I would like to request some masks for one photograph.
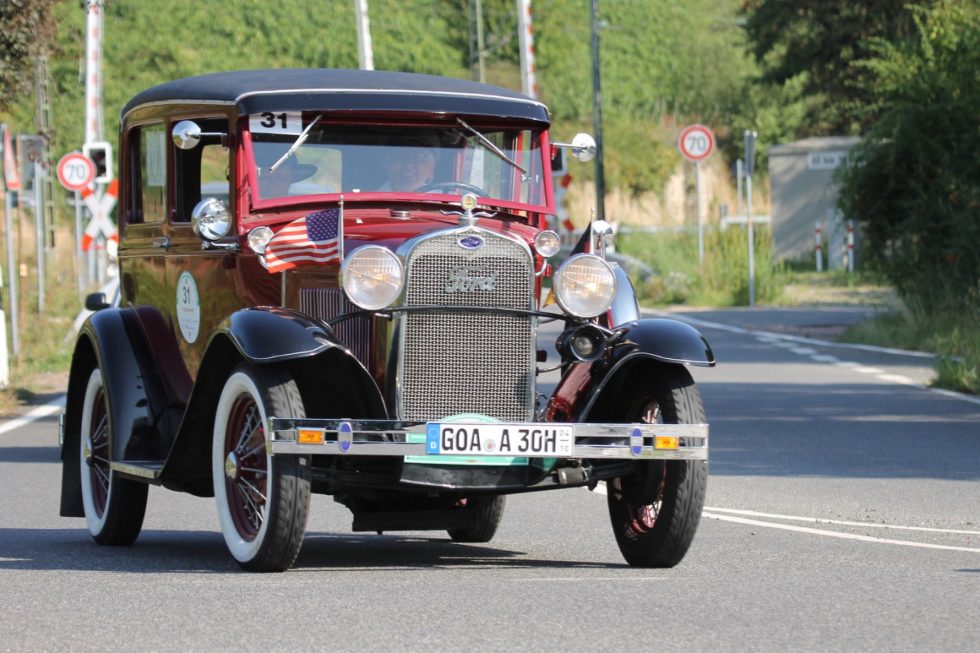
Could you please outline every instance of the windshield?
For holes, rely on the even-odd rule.
[[[470,125],[471,130],[458,125],[437,128],[325,123],[314,113],[302,116],[298,113],[269,113],[250,116],[251,145],[259,194],[261,200],[329,193],[391,193],[401,197],[414,194],[460,195],[473,192],[480,197],[512,203],[542,206],[545,202],[539,130],[516,127]],[[298,139],[302,142],[290,155],[283,158]],[[486,141],[500,150],[495,153]]]

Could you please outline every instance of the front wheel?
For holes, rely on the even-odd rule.
[[[79,451],[81,487],[84,512],[88,530],[97,543],[105,545],[130,545],[136,540],[142,528],[147,500],[148,485],[140,482],[121,478],[110,467],[112,439],[107,397],[101,369],[95,368],[90,374],[83,400]]]
[[[620,551],[629,565],[640,567],[673,567],[683,559],[695,535],[703,508],[707,479],[707,465],[705,461],[644,461],[637,464],[636,471],[631,475],[611,480],[607,486],[607,500],[610,519]],[[651,423],[705,423],[705,415],[700,393],[687,371],[680,367],[668,369],[651,391],[638,397],[630,409],[629,420]]]
[[[212,470],[216,504],[221,530],[230,553],[242,567],[251,571],[284,571],[292,565],[301,547],[305,531],[310,499],[310,460],[308,456],[272,456],[267,452],[265,429],[268,416],[304,418],[305,412],[296,383],[285,369],[274,367],[260,367],[242,364],[235,369],[225,383],[217,405],[212,442]]]
[[[453,541],[464,543],[486,543],[491,541],[497,530],[503,514],[505,503],[505,496],[477,496],[462,500],[466,502],[460,508],[472,516],[472,522],[468,527],[451,529],[447,531]]]

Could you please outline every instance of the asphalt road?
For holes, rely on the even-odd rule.
[[[511,497],[498,535],[490,545],[456,545],[439,533],[351,535],[349,513],[326,497],[315,496],[307,540],[293,571],[260,576],[241,572],[226,554],[211,501],[151,488],[144,532],[132,548],[100,548],[90,540],[82,520],[57,517],[59,470],[54,416],[0,433],[0,650],[541,650],[663,650],[976,651],[980,643],[980,401],[940,395],[919,385],[929,378],[929,359],[822,345],[750,332],[746,327],[784,326],[787,321],[756,314],[692,314],[716,350],[719,367],[695,370],[711,423],[711,473],[705,514],[690,553],[672,570],[635,570],[624,565],[615,544],[601,493],[580,489]]]

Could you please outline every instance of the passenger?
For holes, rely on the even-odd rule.
[[[435,149],[438,145],[438,141],[434,136],[422,135],[405,135],[393,139],[386,150],[385,165],[387,180],[377,191],[382,192],[417,192],[433,182],[436,165],[436,154]]]
[[[254,148],[259,184],[260,195],[263,199],[334,192],[328,188],[307,180],[317,172],[317,166],[310,164],[300,163],[295,152],[279,164],[275,171],[270,171],[271,166],[279,160],[288,148],[289,144],[271,143],[255,143]]]

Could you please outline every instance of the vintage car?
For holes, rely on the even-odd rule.
[[[74,349],[61,436],[63,471],[60,514],[84,519],[98,544],[130,545],[141,531],[149,483],[215,500],[221,530],[232,557],[249,571],[282,571],[293,565],[304,539],[311,492],[331,495],[353,513],[353,531],[442,530],[456,542],[488,542],[498,529],[506,494],[606,484],[613,533],[627,563],[637,566],[674,566],[685,556],[700,519],[706,486],[708,434],[700,395],[685,365],[713,366],[713,352],[698,331],[674,320],[642,319],[627,274],[604,257],[605,228],[590,229],[556,270],[549,261],[560,252],[560,238],[546,223],[556,212],[551,163],[562,147],[586,160],[595,144],[583,134],[567,145],[550,142],[548,109],[538,101],[503,88],[418,74],[345,70],[285,69],[217,73],[165,83],[138,94],[122,110],[119,152],[120,300],[113,306],[94,294]],[[541,326],[554,323],[551,338],[538,340]],[[556,382],[538,383],[547,366]]]

